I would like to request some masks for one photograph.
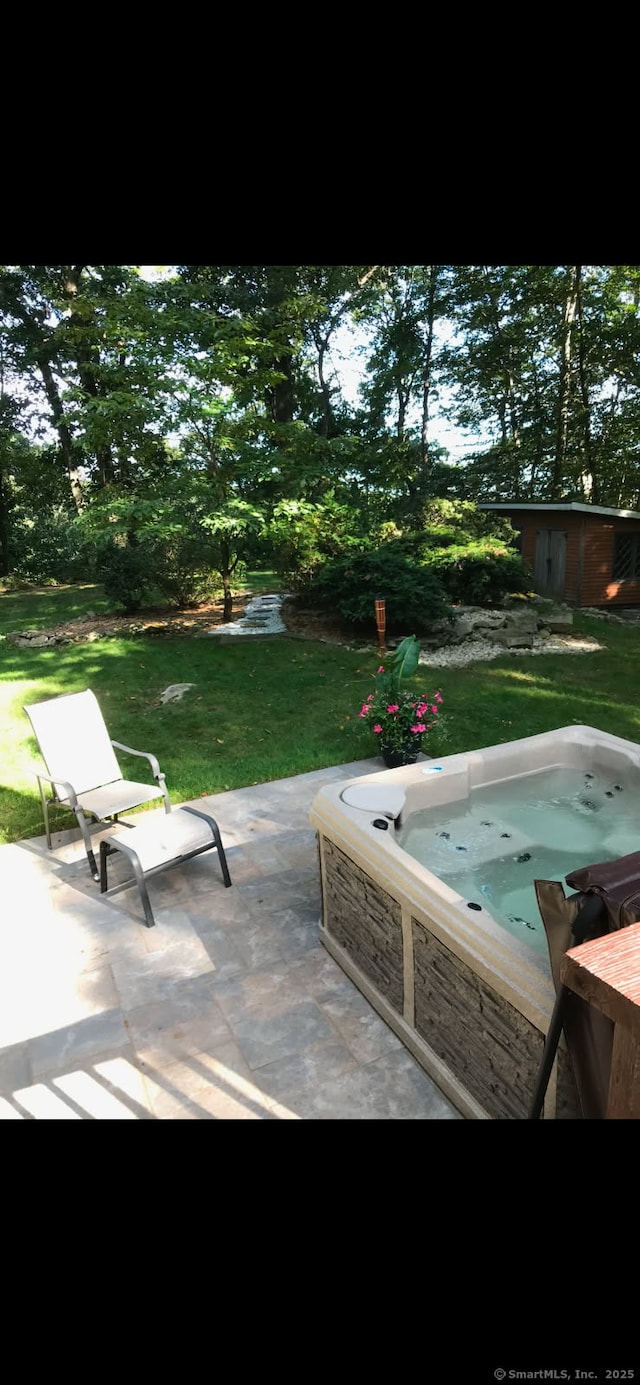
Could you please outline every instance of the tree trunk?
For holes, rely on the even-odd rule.
[[[8,576],[10,570],[9,563],[9,529],[7,509],[5,498],[4,481],[2,470],[0,468],[0,573],[3,577]]]
[[[322,401],[323,417],[321,436],[327,439],[334,435],[335,427],[328,383],[324,377],[324,362],[329,343],[329,333],[322,336],[318,330],[314,328],[313,335],[318,357],[317,370]]]
[[[406,409],[406,395],[399,381],[396,388],[396,393],[398,408],[396,435],[399,443],[404,442],[405,431]]]
[[[269,409],[273,422],[280,423],[289,423],[293,421],[294,412],[293,359],[291,353],[286,353],[274,362],[274,367],[284,378],[271,386],[268,392],[268,399]]]
[[[92,400],[104,397],[104,393],[99,384],[97,374],[100,362],[98,349],[88,343],[86,337],[83,333],[84,322],[72,309],[70,322],[72,326],[78,323],[79,329],[77,336],[76,361],[80,381],[85,392]],[[112,449],[108,443],[96,449],[95,455],[101,483],[103,487],[114,482],[115,470]],[[82,272],[85,266],[64,266],[64,279],[65,291],[70,300],[75,300],[80,289]]]
[[[577,302],[577,286],[580,266],[568,266],[567,271],[567,288],[565,298],[560,348],[557,435],[551,486],[551,499],[559,500],[563,492],[563,483],[565,475],[569,425],[569,409],[572,355],[572,332]]]
[[[586,340],[585,336],[582,297],[581,266],[576,266],[576,295],[578,326],[578,367],[583,420],[583,447],[584,461],[582,471],[589,479],[589,501],[594,504],[599,504],[601,493],[599,473],[594,468],[594,464],[591,431],[591,411],[587,379],[586,362]]]
[[[82,513],[86,505],[80,477],[76,462],[75,451],[72,438],[64,416],[64,411],[49,359],[43,352],[39,352],[36,358],[52,413],[54,425],[56,429],[69,478],[73,499],[78,513]]]
[[[427,480],[430,465],[429,444],[429,417],[435,308],[435,297],[438,274],[438,266],[429,265],[427,309],[426,319],[427,327],[424,356],[422,396],[421,449],[421,458],[423,477]]]
[[[231,547],[223,537],[220,541],[220,561],[218,570],[222,580],[223,590],[223,612],[222,619],[223,623],[231,623],[233,612],[233,596],[231,582],[232,574],[236,564],[231,561]]]

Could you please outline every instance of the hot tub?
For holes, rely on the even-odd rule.
[[[326,948],[462,1114],[471,1119],[521,1119],[527,1116],[555,997],[544,934],[536,907],[510,907],[509,885],[499,907],[492,900],[491,863],[516,871],[518,886],[532,891],[534,879],[560,879],[580,865],[617,857],[639,848],[634,810],[640,781],[640,746],[588,726],[571,726],[516,741],[327,785],[316,796],[309,815],[318,837],[322,895],[321,939]],[[545,1100],[544,1118],[579,1118],[569,1058],[562,1044]],[[557,778],[577,791],[577,826],[587,834],[578,841],[571,818],[555,820]],[[411,854],[417,840],[422,861]]]

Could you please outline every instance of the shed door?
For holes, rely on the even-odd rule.
[[[536,542],[534,572],[534,588],[539,594],[551,596],[564,596],[566,557],[567,531],[550,529],[538,529],[536,535]]]

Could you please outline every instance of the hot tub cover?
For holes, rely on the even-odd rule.
[[[399,816],[405,803],[405,791],[398,786],[389,786],[382,783],[369,784],[365,783],[356,783],[346,788],[340,795],[341,799],[349,806],[376,813],[380,813],[394,821]]]

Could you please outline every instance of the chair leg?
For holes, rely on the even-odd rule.
[[[100,844],[100,885],[101,893],[105,893],[108,887],[107,870],[107,843],[104,838]]]
[[[215,819],[201,811],[189,806],[184,805],[182,811],[201,818],[208,824],[211,829],[213,837],[218,853],[225,887],[230,887],[232,883],[218,825]]]
[[[89,867],[93,878],[97,883],[100,879],[100,875],[92,845],[86,817],[82,809],[78,806],[75,810],[76,817],[79,825],[83,840]]]
[[[223,880],[226,888],[230,887],[232,884],[225,853],[222,843],[218,825],[214,821],[212,828],[222,872]]]
[[[151,927],[155,926],[155,921],[147,889],[144,873],[137,856],[132,852],[130,857],[144,910],[146,926]]]
[[[48,807],[48,802],[42,779],[38,776],[38,783],[40,794],[47,845],[48,849],[52,849],[52,843],[49,820]]]

